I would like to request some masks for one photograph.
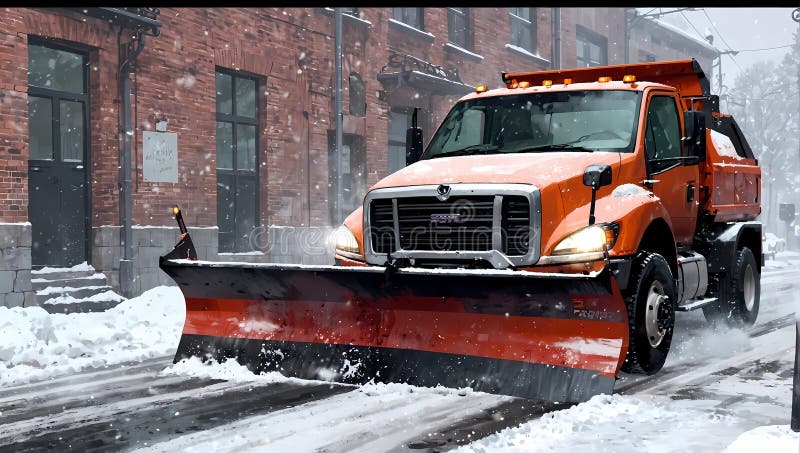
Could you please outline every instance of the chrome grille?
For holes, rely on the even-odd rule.
[[[507,255],[518,256],[525,255],[529,252],[530,205],[527,197],[515,195],[498,196],[497,195],[452,197],[445,201],[441,201],[435,197],[406,197],[375,199],[370,203],[370,238],[374,252],[383,254],[397,250],[395,243],[397,237],[402,250],[447,251],[489,251],[493,249],[493,237],[495,217],[495,198],[502,199],[500,220],[501,240],[499,250]],[[396,200],[398,219],[394,220],[394,200]],[[400,230],[395,234],[395,224]]]

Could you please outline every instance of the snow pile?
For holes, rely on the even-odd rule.
[[[798,451],[798,447],[800,443],[798,439],[798,433],[793,432],[788,425],[773,425],[769,426],[762,426],[746,432],[742,434],[732,443],[726,448],[725,453],[748,453],[760,451],[775,453],[794,453]]]
[[[658,399],[646,400],[632,396],[614,395],[597,395],[590,400],[567,409],[548,413],[538,419],[530,421],[517,427],[509,428],[458,449],[459,452],[485,452],[588,451],[704,451],[708,449],[710,434],[729,428],[731,416],[716,414],[710,410],[700,410],[675,401]]]
[[[185,315],[184,297],[177,287],[162,286],[150,290],[138,297],[128,300],[105,312],[64,314],[50,314],[40,307],[12,308],[0,307],[0,385],[19,384],[77,371],[87,367],[100,367],[128,361],[139,361],[149,358],[173,354],[178,344]]]

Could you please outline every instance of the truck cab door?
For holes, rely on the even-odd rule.
[[[687,164],[681,158],[686,156],[682,140],[683,120],[678,104],[679,100],[674,94],[655,92],[649,96],[644,138],[647,178],[651,183],[654,194],[658,196],[670,215],[671,226],[677,245],[690,245],[694,234],[698,205],[698,191],[699,167],[697,163]]]

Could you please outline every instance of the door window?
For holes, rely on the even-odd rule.
[[[654,96],[651,100],[647,116],[647,121],[645,133],[645,148],[647,157],[652,173],[662,171],[672,166],[679,165],[680,161],[674,158],[681,156],[681,134],[678,113],[673,96]]]

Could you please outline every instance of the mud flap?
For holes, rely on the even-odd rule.
[[[288,376],[352,383],[400,382],[423,386],[470,387],[479,391],[550,401],[579,402],[601,393],[612,393],[616,374],[628,348],[627,314],[616,281],[607,268],[594,275],[543,274],[517,271],[403,269],[387,273],[383,267],[345,267],[213,262],[163,258],[159,266],[177,282],[186,299],[186,322],[174,361],[191,356],[223,358],[233,357],[255,371],[278,371]]]

